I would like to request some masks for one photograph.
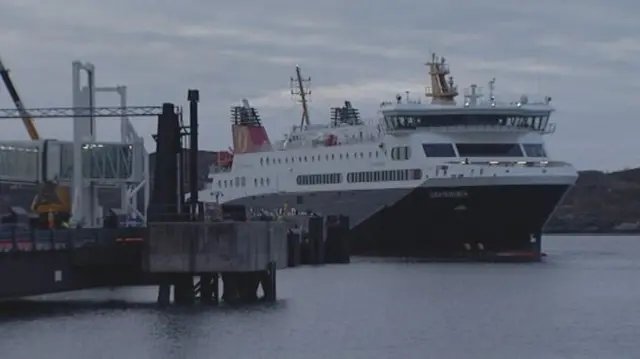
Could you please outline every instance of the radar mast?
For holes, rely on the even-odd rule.
[[[309,85],[311,81],[311,77],[303,78],[301,74],[301,69],[299,65],[296,65],[296,77],[291,77],[291,94],[298,103],[299,101],[302,105],[302,116],[300,126],[301,131],[306,123],[307,127],[310,124],[308,108],[308,96],[312,95],[309,89]]]

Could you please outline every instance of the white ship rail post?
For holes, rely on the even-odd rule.
[[[96,88],[94,78],[95,66],[75,61],[73,65],[73,107],[26,109],[32,118],[74,118],[74,142],[53,140],[0,142],[0,182],[27,183],[40,183],[46,180],[51,180],[72,186],[72,222],[87,227],[100,226],[102,215],[99,210],[97,195],[97,188],[106,186],[120,188],[123,192],[122,197],[128,199],[121,204],[128,215],[146,222],[146,212],[149,201],[149,183],[150,179],[148,155],[144,147],[143,139],[138,135],[128,118],[159,116],[162,112],[162,106],[142,106],[128,107],[126,101],[126,88],[119,86],[115,88],[121,97],[120,107],[95,107],[95,91],[112,91],[112,88]],[[119,142],[98,142],[96,138],[95,118],[121,118],[121,138]],[[0,109],[0,119],[20,119],[23,115],[16,109]],[[138,210],[135,197],[144,188],[144,207],[142,213]],[[87,72],[87,86],[80,87],[80,74],[83,70]]]

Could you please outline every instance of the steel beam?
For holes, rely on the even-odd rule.
[[[162,106],[130,106],[125,108],[119,107],[93,107],[93,117],[100,117],[104,118],[111,117],[116,117],[120,118],[124,116],[133,117],[144,117],[157,116],[162,114]],[[60,107],[52,108],[38,108],[26,109],[27,113],[33,118],[72,118],[80,116],[86,117],[87,113],[91,113],[92,109],[88,108]],[[22,118],[21,112],[16,109],[6,109],[0,109],[0,119],[17,119]],[[179,108],[175,112],[180,113]]]

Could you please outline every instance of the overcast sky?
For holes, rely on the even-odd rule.
[[[483,86],[495,76],[497,97],[516,100],[520,94],[551,95],[557,111],[553,116],[558,131],[547,138],[552,156],[573,162],[579,168],[611,169],[640,166],[640,3],[636,0],[544,0],[530,1],[410,0],[232,1],[102,0],[0,0],[0,55],[12,71],[12,76],[27,107],[71,106],[71,62],[76,59],[94,63],[98,86],[128,85],[130,105],[156,105],[166,101],[184,104],[188,87],[201,90],[201,144],[204,149],[223,149],[230,145],[229,107],[246,97],[260,110],[271,138],[278,138],[300,119],[300,110],[289,94],[289,79],[298,63],[312,80],[311,122],[327,122],[330,107],[349,99],[367,117],[375,117],[379,103],[407,90],[418,96],[427,83],[425,61],[433,50],[447,58],[460,88],[476,83]],[[38,120],[41,136],[71,139],[71,120]],[[19,121],[3,120],[0,140],[27,139],[27,134]],[[117,140],[119,128],[116,120],[99,120],[100,140]],[[136,120],[135,126],[151,148],[154,120]],[[116,94],[98,94],[98,106],[118,105]],[[0,107],[13,107],[5,89],[0,88]]]

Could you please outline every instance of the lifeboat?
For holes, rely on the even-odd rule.
[[[338,139],[336,135],[334,134],[326,134],[324,140],[324,145],[328,147],[337,145]]]
[[[217,158],[216,165],[222,167],[230,167],[233,161],[233,154],[229,151],[219,151],[217,154]]]

